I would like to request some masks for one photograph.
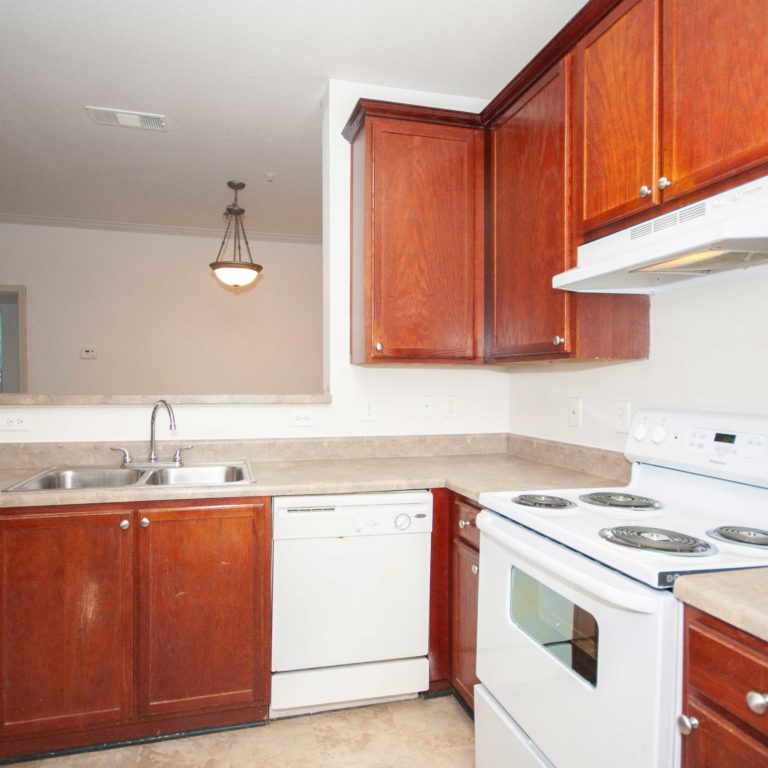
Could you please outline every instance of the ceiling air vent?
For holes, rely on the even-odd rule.
[[[167,119],[165,115],[97,107],[87,106],[85,108],[93,122],[97,124],[157,131],[167,131]]]

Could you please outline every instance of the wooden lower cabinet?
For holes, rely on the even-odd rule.
[[[1,598],[0,659],[3,687],[0,705],[0,758],[212,726],[265,720],[268,700],[271,532],[270,505],[267,499],[159,502],[142,505],[90,505],[7,510],[0,514]]]
[[[480,509],[460,496],[453,495],[451,506],[452,516],[452,576],[451,580],[452,612],[452,650],[451,683],[456,691],[470,708],[474,708],[473,688],[478,681],[476,674],[476,649],[479,559],[479,539],[474,520]]]
[[[696,724],[692,731],[682,739],[682,768],[764,768],[768,763],[768,712],[759,714],[751,710],[747,703],[747,695],[750,691],[768,697],[768,643],[748,634],[696,609],[685,607],[685,653],[683,713]]]
[[[0,522],[1,589],[0,628],[2,691],[0,732],[2,738],[118,722],[131,716],[133,696],[133,548],[131,531],[120,527],[131,520],[131,512],[105,510],[97,513],[84,513],[7,517]]]
[[[257,535],[259,521],[255,517],[265,506],[224,504],[220,506],[193,506],[161,508],[139,513],[139,596],[140,713],[145,715],[203,709],[238,704],[254,704],[261,699],[266,668],[253,650],[265,648],[265,575],[260,572],[258,558],[263,549]]]

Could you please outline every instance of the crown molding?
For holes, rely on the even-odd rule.
[[[222,238],[223,228],[214,229],[147,224],[44,216],[0,213],[0,223],[19,224],[21,225],[87,229],[199,237]],[[265,241],[310,244],[322,244],[322,235],[307,235],[284,233],[256,232],[248,231],[248,238],[252,241]]]

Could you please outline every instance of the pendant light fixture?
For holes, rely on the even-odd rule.
[[[224,215],[227,221],[225,232],[216,260],[209,265],[215,276],[222,284],[232,287],[244,287],[250,285],[260,278],[262,271],[262,266],[253,262],[247,238],[241,218],[246,211],[238,205],[238,192],[246,186],[242,181],[228,181],[227,186],[234,191],[234,200],[226,208]],[[232,243],[233,252],[231,261],[224,258],[230,239]],[[244,242],[247,260],[242,258],[242,248]]]

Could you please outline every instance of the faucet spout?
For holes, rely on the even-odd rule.
[[[175,414],[170,404],[165,399],[160,399],[155,404],[152,411],[151,418],[150,445],[150,451],[148,460],[151,464],[157,462],[155,428],[156,417],[159,409],[162,405],[167,410],[169,417],[169,427],[172,431],[176,430]]]

